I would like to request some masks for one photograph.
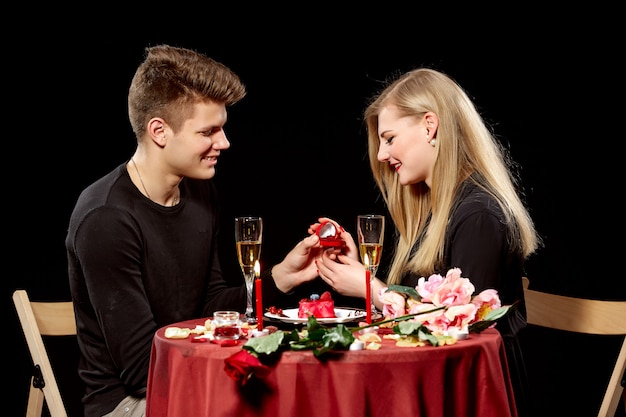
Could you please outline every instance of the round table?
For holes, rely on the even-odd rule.
[[[324,360],[317,359],[311,351],[287,351],[282,353],[278,362],[271,365],[272,372],[263,380],[253,378],[242,388],[224,372],[224,359],[239,350],[245,339],[238,346],[224,347],[214,343],[194,343],[190,339],[169,339],[164,336],[165,327],[158,330],[153,341],[147,395],[147,417],[210,416],[335,417],[391,417],[448,416],[471,415],[486,417],[517,417],[503,343],[498,330],[488,329],[479,334],[472,333],[468,338],[447,346],[398,347],[393,340],[384,339],[380,350],[342,351]],[[170,325],[190,329],[204,324],[205,318]]]

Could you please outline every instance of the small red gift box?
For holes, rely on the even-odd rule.
[[[328,221],[320,224],[315,233],[320,237],[320,244],[325,247],[341,247],[345,246],[345,241],[339,237],[339,232],[336,227],[332,222]]]

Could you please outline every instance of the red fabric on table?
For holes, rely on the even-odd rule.
[[[147,396],[147,417],[198,416],[234,416],[311,417],[328,416],[347,417],[370,416],[400,417],[477,415],[483,417],[516,417],[512,390],[508,372],[502,339],[496,329],[488,329],[480,334],[470,334],[468,339],[444,347],[397,347],[393,340],[383,340],[381,349],[338,352],[336,356],[324,361],[315,358],[310,351],[285,351],[265,380],[251,380],[241,389],[224,371],[224,359],[242,347],[224,347],[211,343],[191,343],[189,339],[176,340],[164,338],[164,328],[158,331],[153,342]],[[205,320],[199,320],[174,324],[174,326],[193,328]]]

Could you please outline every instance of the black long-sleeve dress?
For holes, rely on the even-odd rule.
[[[518,411],[521,417],[529,405],[526,369],[517,334],[527,326],[522,279],[524,272],[524,259],[522,254],[512,248],[511,241],[502,211],[495,199],[468,179],[463,185],[455,201],[454,209],[447,228],[444,245],[444,260],[445,270],[436,271],[444,277],[447,269],[457,267],[461,269],[463,277],[469,278],[475,287],[475,295],[486,289],[497,289],[502,305],[511,305],[517,302],[517,308],[499,321],[496,327],[502,335],[505,345],[509,370],[511,375]],[[415,287],[420,276],[409,274],[402,279],[402,285]]]

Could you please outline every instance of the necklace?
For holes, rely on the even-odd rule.
[[[142,179],[142,177],[135,162],[133,158],[131,156],[131,161],[136,171],[141,184],[147,197],[151,200],[153,200],[152,199]]]
[[[131,161],[137,173],[140,182],[146,195],[149,199],[153,201],[144,183],[141,175],[135,162],[133,157],[131,157]],[[178,202],[179,195],[176,195],[173,200],[172,205],[173,206],[175,206]]]

